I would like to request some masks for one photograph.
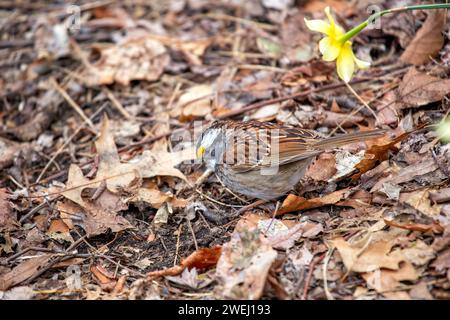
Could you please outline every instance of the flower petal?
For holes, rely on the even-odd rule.
[[[370,67],[371,63],[366,61],[365,61],[358,59],[354,54],[354,60],[356,64],[359,69],[366,69]]]
[[[330,8],[331,7],[327,6],[324,11],[325,11],[325,13],[328,19],[331,26],[334,26],[335,22],[333,16],[331,14]]]
[[[307,20],[305,17],[304,19],[305,23],[308,28],[309,29],[316,32],[320,32],[326,34],[328,34],[330,29],[330,24],[322,20]]]
[[[339,55],[340,54],[342,45],[338,42],[329,37],[326,37],[319,41],[319,49],[323,56],[324,57],[322,57],[324,61],[334,61]]]
[[[337,66],[337,72],[340,78],[346,82],[350,81],[353,75],[355,68],[355,62],[354,57],[351,46],[351,43],[347,42],[346,42],[342,48],[336,62]]]

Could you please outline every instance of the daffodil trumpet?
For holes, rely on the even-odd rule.
[[[323,61],[332,61],[336,60],[337,73],[341,79],[348,83],[351,79],[355,70],[355,66],[360,69],[364,69],[369,67],[371,63],[358,59],[354,54],[352,48],[352,44],[350,40],[360,32],[372,22],[386,14],[414,10],[420,10],[441,9],[450,8],[450,4],[430,4],[426,5],[421,5],[407,6],[380,11],[375,13],[362,23],[347,32],[335,22],[329,7],[325,8],[325,12],[329,22],[322,20],[309,20],[305,19],[305,24],[310,30],[322,33],[326,36],[319,42],[319,49],[322,55]]]

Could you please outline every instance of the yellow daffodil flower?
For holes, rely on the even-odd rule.
[[[321,20],[310,20],[304,19],[307,27],[313,31],[322,33],[326,35],[319,43],[319,49],[322,55],[323,61],[332,61],[336,60],[337,72],[340,78],[346,82],[350,81],[355,70],[355,66],[360,69],[364,69],[369,67],[370,63],[356,58],[352,50],[352,43],[342,27],[337,24],[331,14],[329,6],[325,8],[325,13],[328,19],[328,22]]]

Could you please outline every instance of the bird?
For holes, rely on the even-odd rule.
[[[196,157],[206,164],[207,169],[215,173],[219,180],[230,190],[252,198],[267,201],[279,198],[293,189],[305,175],[307,169],[316,156],[325,151],[354,142],[363,141],[383,136],[386,130],[380,129],[351,133],[325,138],[313,130],[291,127],[270,122],[226,120],[217,120],[203,130],[196,143]]]

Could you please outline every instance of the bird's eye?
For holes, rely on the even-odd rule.
[[[213,149],[211,153],[211,156],[214,157],[215,157],[215,149]]]

